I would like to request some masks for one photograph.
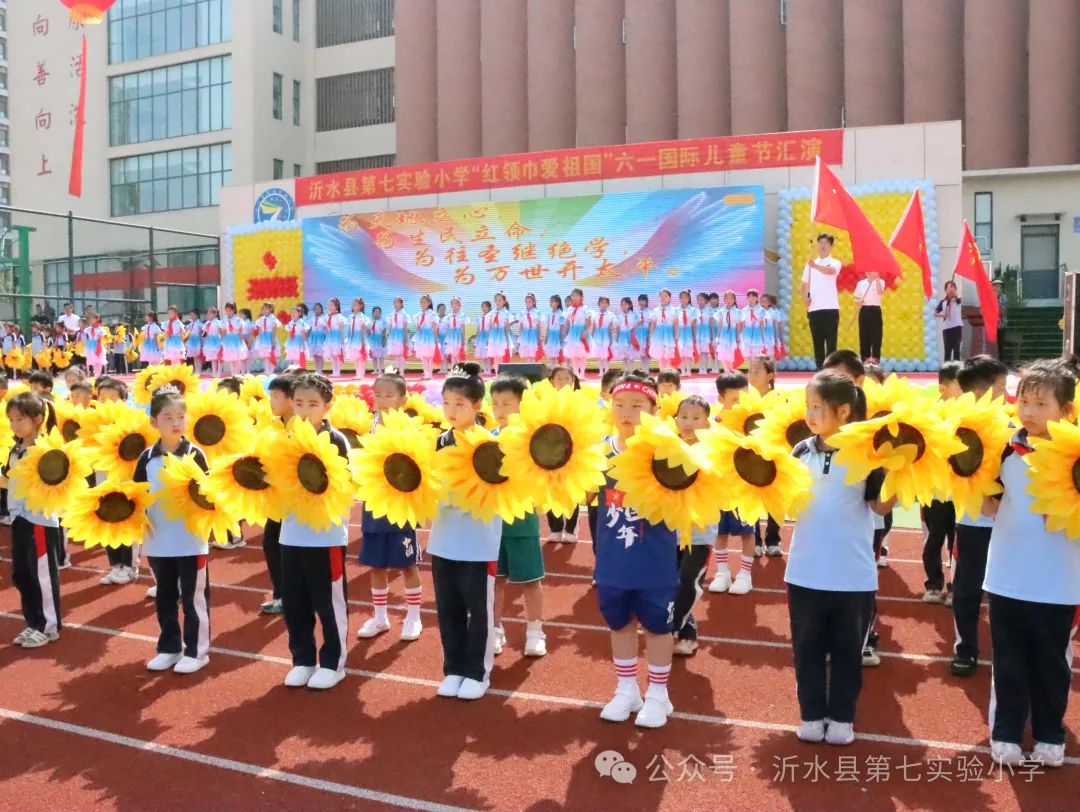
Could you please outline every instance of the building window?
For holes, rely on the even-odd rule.
[[[10,205],[10,183],[4,182],[0,184],[0,204]]]
[[[1061,295],[1061,275],[1059,269],[1059,225],[1055,224],[1021,225],[1021,266],[1022,296],[1028,300],[1058,300]]]
[[[6,66],[0,66],[0,89],[7,89],[8,85],[8,72]]]
[[[118,0],[108,13],[109,61],[114,64],[232,40],[232,0]]]
[[[316,166],[316,174],[329,174],[341,172],[388,167],[394,166],[396,157],[395,153],[382,155],[366,156],[356,158],[319,162]]]
[[[301,84],[298,80],[293,80],[293,121],[294,125],[299,126],[301,122]]]
[[[110,145],[116,146],[231,128],[232,92],[231,55],[113,77],[109,81]]]
[[[4,118],[8,118],[8,96],[0,96],[0,117]]]
[[[283,32],[283,0],[273,0],[273,32],[280,34]]]
[[[974,236],[981,252],[988,256],[992,253],[993,245],[993,197],[992,192],[976,192],[974,198]]]
[[[0,153],[0,175],[6,176],[10,176],[9,155]]]
[[[217,205],[221,186],[232,182],[232,143],[219,144],[118,158],[110,161],[112,217]]]
[[[281,159],[273,159],[273,179],[276,180],[284,178],[284,161]]]
[[[324,47],[390,36],[394,35],[394,0],[317,0],[316,11],[316,33],[317,47]]]
[[[5,147],[9,146],[9,127],[6,123],[0,126],[0,147]]]
[[[293,163],[293,177],[302,177],[302,165],[298,163]]]
[[[394,68],[378,69],[334,76],[317,79],[317,128],[319,132],[394,122]]]
[[[273,73],[273,117],[277,120],[282,120],[283,116],[283,78],[281,74]]]
[[[292,32],[293,40],[297,42],[301,40],[300,34],[301,14],[300,0],[292,0]]]

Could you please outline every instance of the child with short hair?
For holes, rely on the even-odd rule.
[[[93,396],[93,387],[86,381],[79,381],[74,386],[69,389],[69,398],[73,405],[86,408],[91,407]]]
[[[41,369],[36,369],[31,372],[27,378],[27,382],[31,391],[47,399],[51,399],[52,395],[54,382],[53,377],[48,371]]]
[[[866,369],[862,360],[855,351],[848,349],[837,349],[827,355],[824,359],[822,365],[822,370],[832,370],[838,372],[848,378],[857,386],[862,387],[866,374]]]
[[[260,613],[270,615],[278,615],[283,613],[282,593],[282,555],[280,540],[282,523],[278,520],[268,519],[264,526],[262,547],[272,589],[271,598],[260,605]],[[286,427],[293,414],[293,395],[297,376],[288,374],[280,374],[274,376],[267,384],[269,407],[275,422],[280,422],[282,428]]]
[[[681,375],[676,369],[664,369],[659,374],[657,378],[658,395],[661,397],[681,390]]]
[[[957,361],[946,361],[940,368],[938,374],[938,381],[939,397],[943,400],[947,400],[959,397],[964,392],[958,381],[958,374],[961,368],[961,362]]]
[[[722,511],[713,549],[713,557],[716,564],[716,572],[708,588],[711,593],[748,594],[752,589],[752,572],[755,556],[754,527],[733,511]],[[741,392],[749,387],[747,378],[740,372],[728,372],[718,376],[715,383],[719,398],[719,404],[722,409],[731,408],[738,403]],[[731,536],[738,536],[741,546],[740,569],[733,579],[728,564],[728,547]]]

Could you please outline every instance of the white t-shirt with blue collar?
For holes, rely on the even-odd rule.
[[[149,557],[182,557],[208,554],[208,540],[198,538],[189,531],[182,520],[167,520],[161,506],[156,501],[146,510],[151,527],[143,543],[143,553]],[[152,446],[144,450],[138,460],[133,478],[133,482],[149,482],[151,495],[161,488],[160,476],[167,454],[159,441]],[[207,460],[202,450],[184,438],[173,454],[181,457],[192,453],[195,462],[204,471],[208,470]]]

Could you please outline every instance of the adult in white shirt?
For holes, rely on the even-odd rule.
[[[818,258],[810,258],[805,267],[802,277],[801,291],[806,303],[817,369],[821,369],[826,356],[836,350],[839,322],[839,310],[836,284],[841,267],[840,261],[830,256],[834,241],[833,234],[823,233],[817,237]]]
[[[63,314],[59,317],[58,321],[63,327],[66,332],[72,334],[78,331],[80,326],[80,317],[74,313],[73,303],[65,303]]]
[[[885,290],[885,283],[876,272],[870,272],[855,286],[854,297],[858,315],[860,343],[860,354],[864,362],[871,361],[875,363],[880,362],[883,327],[881,300]]]
[[[942,321],[942,336],[945,354],[944,361],[960,360],[960,349],[963,323],[961,309],[961,302],[955,282],[951,280],[945,283],[944,289],[945,295],[936,305],[934,316]]]

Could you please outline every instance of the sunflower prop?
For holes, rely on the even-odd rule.
[[[125,352],[125,358],[129,363],[133,363],[138,360],[139,354],[137,350],[133,347],[129,347]]]
[[[413,392],[408,395],[402,409],[409,417],[418,417],[425,423],[442,428],[444,423],[444,416],[441,410],[429,403],[421,393]]]
[[[47,434],[40,436],[14,468],[11,475],[14,482],[13,492],[16,498],[23,499],[28,509],[36,513],[50,515],[64,513],[70,498],[88,487],[87,482],[91,469],[79,443],[66,443],[58,430],[54,429]]]
[[[789,452],[801,441],[809,438],[813,434],[805,420],[806,404],[805,389],[799,388],[785,392],[783,397],[769,397],[770,403],[763,420],[756,424],[755,432],[767,447],[773,447],[783,449]]]
[[[13,348],[4,355],[4,363],[10,369],[17,371],[27,369],[31,366],[31,358],[28,351],[21,348]]]
[[[34,359],[40,368],[47,370],[52,367],[53,361],[53,352],[51,348],[46,348],[35,354]]]
[[[213,494],[218,501],[224,503],[227,512],[254,525],[265,525],[268,519],[280,520],[282,516],[281,501],[267,479],[265,461],[275,450],[276,437],[284,438],[284,432],[280,434],[260,436],[252,450],[239,454],[219,457],[211,463],[205,486],[206,491]]]
[[[151,426],[147,415],[140,411],[125,408],[116,412],[115,419],[105,423],[101,423],[86,445],[94,470],[105,472],[112,481],[123,482],[132,479],[139,456],[157,440],[157,433]]]
[[[362,437],[369,432],[374,418],[362,399],[353,395],[344,395],[334,398],[331,408],[327,414],[327,418],[331,425],[345,435],[351,448],[355,449],[360,446]]]
[[[863,388],[867,402],[867,417],[873,419],[890,414],[896,403],[918,403],[922,402],[923,406],[929,405],[925,400],[925,395],[922,390],[915,386],[906,378],[901,378],[894,373],[888,376],[884,382],[879,384],[875,379],[867,377],[864,381]]]
[[[1001,459],[1001,451],[1009,441],[1012,431],[1000,401],[995,401],[988,392],[977,401],[972,393],[966,393],[959,398],[941,402],[942,417],[949,422],[957,439],[965,446],[964,450],[949,456],[950,480],[946,490],[951,494],[959,518],[965,515],[975,519],[981,515],[983,502],[986,497],[1000,493],[1002,489],[997,480]]]
[[[0,459],[7,459],[8,455],[14,444],[15,440],[11,426],[5,410],[0,410]]]
[[[182,396],[189,396],[200,391],[200,380],[198,375],[187,363],[177,365],[167,365],[159,366],[147,386],[151,395],[162,386],[171,385],[177,388]]]
[[[63,526],[68,529],[73,539],[80,540],[88,547],[97,545],[111,547],[129,546],[142,540],[149,528],[147,510],[153,502],[149,483],[117,482],[107,480],[100,485],[73,494],[61,519]]]
[[[132,384],[131,393],[133,399],[136,404],[145,406],[149,405],[154,391],[159,384],[155,383],[155,378],[165,371],[164,365],[149,365],[141,370],[136,374]]]
[[[91,419],[91,409],[77,405],[65,400],[59,400],[54,403],[57,427],[63,440],[68,443],[79,439]],[[91,437],[93,432],[87,432],[86,436]]]
[[[69,367],[72,359],[72,354],[64,349],[54,348],[52,352],[52,362],[56,369],[61,370]]]
[[[211,539],[225,540],[230,532],[240,533],[238,517],[225,508],[223,499],[219,504],[206,496],[211,492],[207,482],[207,476],[195,461],[193,453],[183,456],[167,455],[159,476],[160,487],[154,495],[168,521],[182,520],[187,531],[203,541]]]
[[[251,448],[255,438],[253,425],[246,409],[236,396],[226,391],[216,390],[212,391],[197,391],[187,397],[187,427],[192,442],[204,451],[208,459],[212,461],[218,457],[241,453]]]
[[[279,493],[282,504],[288,505],[299,521],[317,531],[323,531],[347,521],[354,490],[348,461],[340,456],[328,434],[320,433],[306,420],[294,419],[290,424],[288,436],[275,447],[275,453],[263,459],[267,480]]]
[[[485,523],[496,516],[509,523],[522,518],[532,509],[531,488],[527,480],[505,476],[501,472],[504,456],[497,440],[482,426],[474,426],[464,432],[455,432],[456,443],[441,450],[435,455],[437,477],[446,486],[448,502]]]
[[[246,410],[257,433],[267,430],[272,429],[275,421],[268,398],[261,400],[252,400],[247,402],[246,406]]]
[[[587,493],[598,490],[605,482],[604,472],[606,468],[605,423],[603,412],[588,394],[568,389],[556,390],[549,388],[528,389],[521,402],[520,412],[510,417],[509,426],[498,436],[499,444],[505,456],[501,471],[503,475],[530,483],[535,493],[543,494],[544,501],[536,503],[538,508],[558,516],[567,516],[584,500]]]
[[[241,401],[248,404],[259,401],[268,401],[269,397],[264,385],[266,376],[258,376],[250,375],[244,377],[241,382],[240,397]]]
[[[1049,439],[1034,440],[1035,450],[1022,458],[1029,467],[1029,482],[1026,488],[1027,493],[1033,497],[1031,508],[1033,512],[1046,515],[1046,528],[1052,532],[1063,531],[1073,541],[1080,540],[1080,428],[1067,421],[1048,422]]]
[[[735,405],[721,410],[718,416],[719,423],[737,434],[746,435],[754,431],[765,418],[772,402],[780,397],[763,396],[753,387],[748,387],[740,392],[739,398]]]
[[[679,405],[686,396],[685,392],[677,390],[676,391],[660,395],[657,399],[657,413],[660,417],[669,418],[674,418],[678,410]]]
[[[690,547],[692,528],[700,528],[718,523],[725,484],[717,475],[701,444],[691,445],[681,439],[671,420],[643,413],[640,424],[626,444],[626,448],[613,459],[609,474],[623,495],[623,505],[634,510],[647,520],[655,524],[662,522],[678,533],[680,546]]]
[[[374,431],[365,437],[362,446],[351,454],[358,498],[376,518],[384,517],[398,526],[420,526],[431,520],[437,511],[442,486],[436,470],[435,431],[418,418],[409,416],[402,410],[395,410],[382,415]]]

